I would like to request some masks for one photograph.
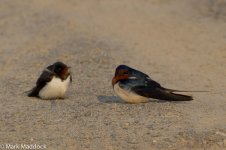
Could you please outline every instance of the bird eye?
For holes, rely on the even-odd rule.
[[[55,69],[57,70],[55,71],[59,72],[63,69],[60,67]]]

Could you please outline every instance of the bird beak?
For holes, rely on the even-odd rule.
[[[116,75],[112,80],[112,85],[114,86],[119,80],[128,79],[129,78],[128,74],[119,76]]]
[[[68,67],[65,67],[62,72],[61,76],[65,79],[66,79],[69,74],[70,74],[69,69]]]

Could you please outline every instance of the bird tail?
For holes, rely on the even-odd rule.
[[[155,98],[168,101],[189,101],[193,100],[193,97],[191,96],[180,94],[174,93],[166,90],[160,89],[159,88],[158,94],[154,96]]]
[[[25,91],[25,95],[26,93],[28,97],[37,97],[38,93],[38,91],[36,87],[34,87],[34,88],[28,91]]]
[[[178,90],[163,88],[167,91],[172,92],[208,92],[210,91],[200,90],[195,90],[197,91],[193,90],[195,91],[190,90],[192,91],[186,90]]]

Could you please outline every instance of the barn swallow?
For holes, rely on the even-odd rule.
[[[55,62],[55,63],[49,66],[45,69],[44,69],[42,73],[38,79],[36,83],[36,86],[32,89],[28,95],[30,97],[38,97],[42,99],[51,99],[64,98],[65,93],[68,88],[70,83],[72,82],[72,78],[70,73],[69,71],[69,67],[65,64],[61,62]]]
[[[148,99],[151,98],[169,101],[190,101],[194,99],[190,96],[179,94],[173,93],[176,92],[190,92],[188,91],[183,91],[168,89],[163,87],[157,82],[153,80],[147,75],[139,71],[125,65],[121,65],[116,68],[115,75],[112,80],[112,85],[115,92],[120,98],[129,103],[139,103],[148,102]]]

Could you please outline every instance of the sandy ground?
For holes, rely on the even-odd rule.
[[[64,149],[92,149],[120,150],[181,149],[226,149],[226,31],[226,0],[220,0],[100,0],[19,0],[0,0],[0,105],[0,144],[45,144],[49,150]],[[185,90],[208,90],[210,93],[190,93],[195,97],[193,102],[169,102],[153,101],[143,104],[127,104],[122,102],[114,93],[111,86],[111,81],[115,67],[120,64],[126,64],[146,73],[166,87]],[[72,67],[73,77],[73,82],[65,100],[46,101],[28,97],[23,93],[33,87],[38,77],[44,68],[57,60],[61,60]]]

